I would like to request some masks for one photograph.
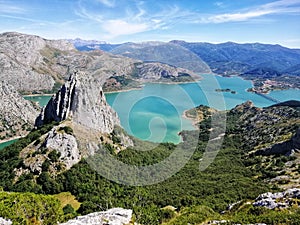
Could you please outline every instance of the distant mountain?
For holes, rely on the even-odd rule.
[[[285,72],[299,64],[300,60],[300,49],[291,49],[277,45],[255,43],[245,44],[240,44],[229,42],[220,44],[200,43],[192,43],[181,41],[172,41],[170,42],[184,47],[197,55],[205,62],[209,65],[212,71],[219,74],[228,75],[234,74],[238,75],[247,73],[248,71],[259,70],[267,67],[275,71],[278,73]],[[299,73],[293,73],[293,75],[300,75]]]
[[[258,43],[240,44],[232,42],[228,42],[219,44],[215,44],[200,42],[187,42],[178,40],[174,40],[169,42],[154,42],[134,43],[130,42],[126,43],[118,44],[98,43],[96,42],[78,46],[75,45],[77,49],[87,51],[98,49],[116,54],[120,54],[129,57],[146,61],[152,61],[161,62],[189,69],[199,73],[206,72],[210,70],[216,74],[225,75],[230,75],[251,74],[256,71],[259,71],[267,69],[272,70],[277,74],[292,75],[300,76],[300,49],[291,49],[278,45],[264,44]],[[261,74],[257,74],[259,77]]]
[[[147,62],[159,62],[168,64],[173,66],[180,67],[191,70],[195,72],[202,73],[210,73],[211,71],[208,65],[200,58],[192,52],[178,45],[172,43],[158,42],[153,41],[151,42],[136,43],[130,42],[119,44],[98,43],[96,42],[83,45],[73,44],[77,49],[81,51],[91,51],[97,49],[113,53],[114,54],[121,55],[132,58],[140,60]]]
[[[146,42],[142,43],[126,43],[114,48],[109,51],[114,54],[120,54],[132,58],[142,60],[147,62],[152,61],[164,63],[179,67],[185,68],[199,73],[207,73],[211,72],[209,66],[198,56],[194,53],[178,45],[172,43],[156,42]]]
[[[120,79],[127,82],[117,82],[116,85],[110,85],[110,91],[139,86],[145,79],[147,82],[156,81],[174,82],[192,80],[195,74],[185,69],[178,68],[160,63],[151,64],[151,66],[144,64],[141,60],[137,60],[122,56],[118,56],[102,51],[80,52],[71,43],[64,40],[48,40],[38,36],[11,32],[0,34],[0,81],[5,81],[14,86],[16,90],[25,93],[43,93],[48,92],[52,93],[58,90],[61,85],[66,81],[74,70],[85,72],[92,75],[102,85],[111,78],[121,77]],[[78,39],[72,41],[78,46],[83,46],[93,44],[104,44],[104,42],[92,41],[86,41]]]

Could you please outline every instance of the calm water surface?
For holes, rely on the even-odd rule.
[[[141,139],[157,142],[172,142],[177,143],[181,141],[180,136],[177,134],[182,130],[189,130],[194,129],[191,121],[182,118],[183,111],[192,108],[201,104],[210,106],[220,110],[229,109],[250,99],[257,107],[266,107],[275,103],[259,95],[247,91],[247,89],[252,87],[251,81],[244,80],[239,77],[225,77],[208,75],[202,75],[204,79],[198,82],[182,84],[147,84],[140,90],[135,90],[126,92],[106,94],[107,101],[118,113],[123,127],[131,134]],[[270,93],[270,96],[284,102],[291,99],[300,100],[300,90],[294,89],[295,90],[277,91]],[[237,93],[235,94],[228,92],[215,92],[219,88],[224,89],[228,88]]]
[[[156,84],[150,83],[145,85],[142,89],[116,93],[109,93],[105,95],[108,102],[116,111],[120,117],[121,123],[127,132],[141,139],[157,142],[169,142],[177,143],[182,140],[178,134],[181,130],[189,130],[194,129],[191,121],[182,117],[185,110],[192,108],[201,104],[210,106],[221,110],[230,109],[250,99],[257,107],[266,107],[275,103],[265,98],[254,93],[245,91],[253,86],[251,81],[244,80],[239,77],[224,77],[208,74],[202,75],[203,79],[199,82],[182,84]],[[300,89],[291,89],[282,91],[272,91],[269,95],[274,98],[283,101],[294,99],[300,101]],[[45,106],[52,96],[27,96],[26,99],[39,102],[40,106]],[[235,94],[228,92],[216,92],[217,88],[224,89],[228,88],[237,93]]]

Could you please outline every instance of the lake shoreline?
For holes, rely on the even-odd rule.
[[[11,141],[19,139],[23,137],[26,137],[24,136],[15,136],[17,137],[12,137],[8,139],[0,140],[0,144]]]
[[[171,82],[157,81],[145,82],[144,81],[140,87],[136,87],[132,88],[119,90],[113,91],[104,91],[105,94],[107,94],[120,93],[125,92],[137,90],[141,90],[146,84],[164,84],[168,85],[183,84],[196,83],[204,79],[203,78],[201,75],[199,78],[192,81],[188,81],[176,82],[175,81]],[[216,74],[212,74],[210,75],[214,75]],[[204,75],[203,73],[202,75]]]
[[[52,96],[56,94],[54,93],[52,94],[34,94],[24,95],[21,96],[25,97],[32,97],[45,96]]]
[[[184,110],[181,116],[183,118],[188,120],[192,122],[192,126],[196,129],[194,130],[198,130],[200,128],[197,126],[197,122],[198,123],[196,119],[192,117],[189,117],[187,114],[188,111],[192,109],[187,109],[185,110]]]

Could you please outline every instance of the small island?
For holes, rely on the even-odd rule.
[[[215,89],[216,92],[230,92],[232,94],[236,94],[236,91],[232,90],[228,88],[224,89]]]

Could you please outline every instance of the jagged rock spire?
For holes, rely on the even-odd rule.
[[[119,125],[119,120],[117,115],[107,103],[99,80],[80,71],[76,71],[71,75],[69,79],[61,88],[56,95],[52,97],[46,107],[42,111],[36,122],[37,126],[54,121],[60,122],[67,119],[71,119],[74,122],[83,126],[97,130],[104,133],[111,133],[115,125]]]

